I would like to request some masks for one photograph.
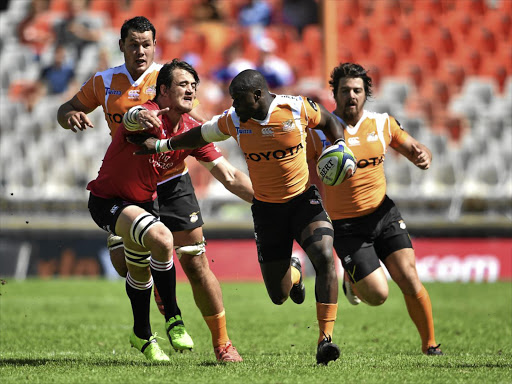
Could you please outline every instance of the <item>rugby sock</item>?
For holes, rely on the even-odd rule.
[[[212,341],[214,348],[225,345],[229,339],[227,331],[226,323],[225,310],[215,315],[207,316],[203,316],[204,319],[207,325],[210,330],[212,337]]]
[[[332,336],[333,332],[334,324],[337,316],[337,312],[338,304],[326,303],[321,303],[317,302],[316,305],[317,314],[317,318],[319,326],[319,337],[318,344],[323,340],[325,336]]]
[[[150,267],[153,278],[164,307],[165,319],[167,322],[172,316],[181,315],[176,299],[176,271],[172,259],[167,262],[161,262],[152,258],[150,259]]]
[[[150,304],[151,290],[153,283],[150,275],[150,280],[146,282],[135,281],[128,272],[126,279],[125,288],[126,286],[126,292],[131,302],[132,310],[134,321],[134,325],[133,329],[136,336],[143,339],[148,340],[152,335],[149,316],[150,310]]]
[[[428,347],[437,345],[435,341],[433,316],[431,303],[429,294],[423,285],[421,289],[416,295],[408,295],[404,294],[404,297],[409,315],[416,326],[420,335],[422,342],[422,350],[425,354],[428,348]]]
[[[300,271],[296,268],[292,266],[291,269],[291,275],[292,285],[298,284],[300,281]]]

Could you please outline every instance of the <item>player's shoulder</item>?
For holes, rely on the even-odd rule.
[[[127,75],[128,73],[125,64],[123,64],[115,67],[111,67],[105,70],[94,73],[96,74],[92,77],[112,78],[115,75],[119,74],[123,74]]]
[[[187,130],[197,126],[199,126],[203,124],[197,120],[187,113],[184,113],[182,116],[182,121]]]

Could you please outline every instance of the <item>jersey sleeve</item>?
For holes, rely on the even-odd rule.
[[[93,109],[101,105],[95,92],[95,82],[100,81],[101,77],[99,75],[98,77],[94,75],[85,82],[82,86],[79,91],[76,95],[79,101],[87,107]]]
[[[390,116],[389,120],[390,128],[390,134],[391,138],[390,145],[391,147],[395,148],[399,146],[404,143],[409,136],[407,132],[403,129],[400,123],[394,117]]]
[[[221,152],[212,142],[204,146],[193,150],[190,155],[194,157],[199,161],[206,163],[212,162],[223,156]]]
[[[320,123],[321,119],[321,111],[319,106],[316,102],[309,98],[304,96],[300,96],[304,99],[304,109],[305,113],[309,128],[314,128]]]
[[[228,116],[226,112],[224,114],[215,116],[210,120],[204,123],[201,127],[201,134],[204,140],[211,143],[211,142],[222,141],[226,140],[230,137],[229,133],[228,122]]]

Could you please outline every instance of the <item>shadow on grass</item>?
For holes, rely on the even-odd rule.
[[[115,360],[88,360],[64,358],[12,358],[10,359],[4,359],[0,360],[0,367],[3,366],[42,366],[55,364],[56,365],[79,365],[110,366],[144,366],[153,365],[157,366],[162,365],[169,365],[169,363],[154,363],[143,361]]]

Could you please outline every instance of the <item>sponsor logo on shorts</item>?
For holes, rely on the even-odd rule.
[[[190,216],[190,222],[193,223],[197,222],[199,218],[198,215],[199,211],[195,212],[194,212],[188,216]]]
[[[377,136],[376,132],[372,132],[367,135],[367,142],[373,142],[378,141],[378,134]]]
[[[140,91],[138,90],[130,90],[128,93],[128,99],[135,100],[139,99]]]
[[[119,208],[119,206],[115,205],[111,208],[110,212],[111,214],[115,214],[116,212]]]
[[[250,129],[242,129],[238,128],[236,130],[238,135],[239,134],[252,134],[252,130]]]
[[[311,205],[317,205],[321,204],[319,200],[317,199],[310,199],[309,201]]]
[[[402,229],[406,229],[406,225],[404,221],[402,220],[400,220],[399,223],[400,228]]]
[[[351,257],[349,256],[351,255],[348,255],[344,257],[344,262],[347,264],[351,263],[352,261]]]

